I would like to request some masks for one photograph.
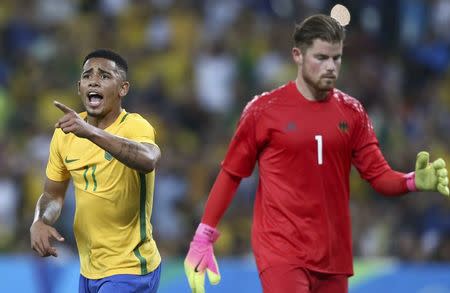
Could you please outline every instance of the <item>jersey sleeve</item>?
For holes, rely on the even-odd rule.
[[[358,102],[355,113],[355,130],[352,137],[352,162],[364,179],[370,181],[387,171],[391,170],[382,153],[379,147],[379,144],[371,121],[368,115],[360,103]]]
[[[154,144],[156,145],[155,140],[155,131],[151,124],[145,119],[141,116],[137,114],[132,114],[132,116],[125,120],[126,124],[125,126],[126,128],[125,134],[127,139],[134,140],[132,141]]]
[[[50,144],[49,157],[46,170],[46,175],[50,180],[57,181],[64,181],[70,179],[70,174],[68,170],[67,170],[63,161],[63,158],[61,154],[61,147],[63,142],[62,140],[64,133],[59,129],[55,129],[52,139]]]
[[[259,119],[261,115],[259,110],[255,103],[250,102],[244,110],[238,123],[237,128],[231,141],[226,155],[224,161],[222,162],[222,166],[226,171],[235,176],[242,177],[247,177],[251,175],[258,157],[259,152],[265,140],[265,136],[263,123]]]
[[[223,169],[221,169],[209,194],[208,199],[205,206],[205,210],[201,222],[209,225],[213,227],[216,227],[222,217],[230,204],[242,179],[241,177],[234,176],[229,173]]]

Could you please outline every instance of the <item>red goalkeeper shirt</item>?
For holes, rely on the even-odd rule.
[[[278,264],[294,264],[316,271],[337,274],[353,274],[351,227],[349,208],[349,174],[353,163],[363,178],[370,181],[391,170],[380,152],[371,122],[361,104],[355,99],[336,89],[330,91],[325,100],[319,102],[306,100],[297,89],[295,82],[291,82],[273,91],[255,97],[244,110],[222,166],[224,170],[233,175],[244,177],[250,176],[257,161],[259,169],[259,181],[255,202],[252,232],[252,244],[259,271]]]

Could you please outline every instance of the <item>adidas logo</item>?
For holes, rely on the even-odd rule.
[[[289,122],[285,128],[286,132],[292,132],[297,130],[297,126],[296,123],[291,121],[292,122]]]

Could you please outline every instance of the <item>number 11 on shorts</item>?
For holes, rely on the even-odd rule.
[[[322,135],[317,135],[316,134],[315,139],[317,142],[317,146],[318,164],[321,165],[323,164],[323,155],[322,150],[323,146]]]

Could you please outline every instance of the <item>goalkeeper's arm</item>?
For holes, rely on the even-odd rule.
[[[437,191],[444,195],[449,196],[447,171],[444,160],[440,158],[429,164],[429,154],[426,152],[420,152],[417,156],[415,171],[407,174],[392,170],[386,161],[377,143],[371,143],[354,152],[352,162],[358,170],[363,178],[370,182],[371,186],[378,192],[387,196],[399,196],[414,191]]]
[[[389,196],[395,196],[404,194],[408,192],[421,191],[437,191],[446,196],[449,196],[448,179],[446,165],[444,160],[440,158],[429,164],[429,154],[426,152],[420,152],[417,156],[415,171],[407,174],[395,171],[389,168],[385,170],[382,174],[373,178],[369,181],[373,188],[381,194]]]
[[[205,270],[207,273],[211,284],[216,284],[220,282],[220,274],[213,249],[213,244],[219,236],[219,231],[215,228],[228,207],[236,192],[242,178],[233,175],[223,169],[222,168],[212,188],[207,201],[203,218],[197,229],[192,241],[187,255],[184,262],[185,272],[192,292],[199,293],[204,293],[204,288]]]
[[[222,168],[211,190],[207,201],[205,206],[205,210],[201,222],[210,226],[216,227],[232,200],[240,183],[242,178],[235,176],[223,169]]]

